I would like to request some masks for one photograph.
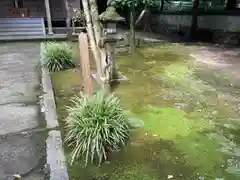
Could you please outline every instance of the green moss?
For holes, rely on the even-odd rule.
[[[52,80],[54,89],[56,96],[62,96],[60,95],[66,96],[71,95],[76,92],[77,89],[81,90],[80,84],[81,86],[82,80],[81,75],[78,69],[71,69],[71,70],[56,72],[52,73]]]
[[[158,180],[153,176],[155,175],[149,175],[149,171],[152,171],[147,169],[146,169],[140,165],[130,165],[125,164],[125,166],[121,165],[121,163],[115,164],[109,163],[111,164],[105,164],[100,167],[93,166],[89,166],[86,168],[84,168],[77,166],[74,167],[78,169],[71,169],[70,167],[70,179],[82,180],[87,179],[87,180],[94,179],[100,180],[104,179],[111,180],[137,180],[135,179],[144,180]]]
[[[65,123],[64,125],[64,120],[67,116],[67,112],[66,110],[67,106],[71,106],[72,105],[71,98],[79,93],[81,88],[81,79],[80,72],[76,69],[72,69],[70,70],[57,72],[53,72],[51,78],[52,76],[52,81],[53,85],[55,98],[57,110],[57,113],[58,119],[63,130],[64,133],[64,129]],[[63,132],[63,136],[65,135]]]
[[[191,72],[186,63],[173,63],[175,64],[171,64],[166,67],[165,66],[165,70],[164,74],[171,79],[175,81],[183,80],[192,74],[191,73]]]
[[[154,177],[152,177],[148,174],[149,170],[146,173],[146,171],[143,167],[129,166],[131,167],[124,168],[124,170],[120,173],[118,173],[114,174],[112,180],[118,179],[119,180],[137,180],[135,179],[142,180],[158,180]]]
[[[218,174],[218,171],[214,171],[215,167],[216,166],[224,162],[221,153],[215,151],[220,148],[220,147],[216,140],[212,139],[205,135],[204,131],[209,131],[213,128],[211,124],[205,119],[201,118],[201,116],[195,114],[189,115],[183,111],[179,109],[173,108],[165,108],[147,107],[142,113],[135,115],[145,121],[146,135],[151,136],[157,139],[161,138],[162,139],[174,142],[175,143],[174,148],[183,153],[182,154],[182,158],[186,160],[185,164],[191,167],[197,168],[196,173],[202,174],[207,173],[214,175]],[[209,158],[211,160],[209,163]]]
[[[184,136],[182,137],[188,136],[188,134],[192,131],[200,130],[201,125],[204,126],[204,120],[202,124],[197,120],[190,120],[186,117],[186,113],[183,110],[175,108],[169,108],[171,107],[164,108],[148,107],[145,112],[141,114],[142,119],[144,120],[145,126],[147,128],[151,130],[151,132],[156,133],[162,138],[164,139],[173,140],[178,136]]]
[[[141,48],[134,56],[123,54],[118,55],[117,59],[121,72],[130,79],[128,82],[122,82],[115,90],[116,94],[119,96],[128,116],[135,117],[144,121],[144,127],[133,132],[130,144],[122,152],[114,152],[110,154],[108,163],[104,163],[101,167],[90,165],[84,168],[81,159],[69,168],[69,174],[71,179],[82,180],[102,179],[113,180],[120,179],[133,180],[137,179],[144,180],[160,180],[167,179],[167,175],[174,175],[174,178],[188,180],[197,179],[201,176],[208,180],[224,177],[227,179],[228,175],[221,167],[227,159],[226,155],[218,150],[222,147],[215,138],[210,138],[211,131],[218,134],[223,130],[222,125],[226,123],[226,119],[234,118],[237,119],[238,115],[233,109],[235,106],[229,102],[219,99],[221,93],[216,87],[216,83],[209,84],[205,82],[205,78],[209,79],[212,77],[211,72],[204,73],[207,77],[196,72],[195,68],[190,59],[186,56],[187,52],[180,44],[170,45]],[[57,107],[60,122],[66,115],[65,105],[71,105],[69,98],[78,92],[71,87],[81,84],[79,72],[69,71],[65,71],[58,74],[53,73],[53,84],[55,88]],[[71,150],[66,147],[65,152],[68,157]],[[218,124],[221,127],[219,132]]]
[[[211,121],[207,119],[206,115],[209,107],[205,100],[212,100],[217,97],[214,95],[210,98],[202,94],[206,91],[211,92],[215,92],[216,90],[199,79],[195,79],[194,72],[191,61],[187,60],[186,56],[180,53],[176,58],[174,57],[178,52],[173,49],[166,48],[162,51],[156,48],[148,48],[143,50],[145,56],[138,55],[137,63],[133,62],[129,63],[129,56],[120,60],[124,61],[123,64],[123,70],[125,75],[129,76],[132,81],[129,85],[122,85],[117,91],[122,98],[123,103],[135,113],[135,116],[144,121],[146,134],[157,139],[159,138],[172,141],[175,143],[175,148],[182,152],[187,165],[191,167],[197,167],[198,173],[211,173],[213,177],[219,173],[218,171],[214,171],[215,166],[224,162],[222,154],[215,151],[219,148],[219,144],[213,139],[209,139],[204,132],[211,131],[214,127]],[[186,103],[187,109],[191,108],[194,112],[188,113],[183,110],[171,107],[175,104],[176,95],[178,101],[180,100],[184,103]],[[157,75],[161,77],[159,81],[160,85],[150,77],[154,75]],[[161,57],[167,54],[165,62]],[[125,71],[124,67],[128,67],[128,71]],[[168,98],[163,100],[162,97],[164,96]],[[192,95],[187,97],[185,93]],[[212,162],[208,162],[210,158]],[[146,108],[149,104],[151,106]]]
[[[182,151],[183,153],[184,158],[187,160],[187,164],[191,166],[195,166],[197,170],[197,172],[202,174],[205,173],[210,172],[214,172],[215,168],[215,166],[220,166],[223,162],[224,164],[224,160],[221,153],[216,152],[216,150],[220,148],[219,144],[215,140],[208,137],[203,134],[196,132],[192,131],[189,135],[185,137],[181,137],[179,136],[176,141],[178,141],[176,145],[178,149]]]

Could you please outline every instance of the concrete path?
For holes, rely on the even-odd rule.
[[[17,173],[22,175],[24,180],[44,180],[45,149],[45,133],[37,131],[38,128],[42,128],[44,125],[44,119],[41,118],[40,107],[38,101],[39,101],[40,89],[39,74],[37,66],[40,54],[40,43],[30,42],[32,43],[10,43],[0,44],[0,96],[1,94],[0,103],[0,179],[6,180],[10,179],[13,174]]]

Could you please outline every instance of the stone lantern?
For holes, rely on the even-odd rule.
[[[117,31],[116,24],[119,22],[123,22],[126,20],[117,13],[115,8],[113,7],[108,7],[106,10],[106,11],[99,15],[99,19],[102,23],[104,27],[104,29],[107,31],[105,32],[110,34],[114,34],[118,33],[115,31]]]
[[[117,33],[117,23],[125,21],[126,20],[117,13],[115,8],[110,6],[106,10],[106,11],[99,15],[99,19],[101,22],[103,27],[103,31],[101,39],[99,43],[98,44],[100,48],[105,48],[107,53],[106,62],[103,64],[105,64],[103,68],[103,73],[109,82],[113,80],[117,80],[122,79],[117,71],[117,68],[115,56],[115,50],[117,42],[123,39],[122,36]]]

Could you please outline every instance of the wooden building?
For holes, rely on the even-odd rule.
[[[0,40],[17,39],[33,39],[38,37],[42,38],[45,36],[52,35],[56,32],[62,34],[67,34],[63,31],[56,31],[61,28],[66,30],[66,23],[67,16],[66,5],[65,0],[0,0]],[[73,12],[73,8],[81,8],[80,0],[67,0],[71,16],[72,16]]]

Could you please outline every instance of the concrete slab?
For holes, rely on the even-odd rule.
[[[30,133],[30,134],[2,137],[0,139],[0,175],[1,175],[0,179],[6,180],[11,179],[12,175],[16,173],[21,175],[23,178],[28,176],[32,174],[37,174],[38,177],[44,178],[44,173],[39,172],[43,171],[45,155],[44,149],[45,145],[45,137],[42,133],[38,134],[34,133]],[[36,180],[35,178],[30,180]]]
[[[38,93],[36,90],[36,85],[31,84],[27,82],[10,82],[13,80],[9,80],[5,79],[5,83],[0,84],[0,95],[1,93],[0,105],[3,104],[11,102],[21,102],[19,103],[26,102],[32,102],[30,101],[36,102]]]
[[[0,135],[4,135],[10,133],[14,133],[25,130],[26,129],[36,128],[38,126],[39,122],[35,120],[38,119],[38,106],[26,106],[19,104],[18,106],[15,104],[8,104],[10,105],[0,106],[0,113],[1,111],[0,120]]]
[[[16,173],[20,174],[24,180],[44,180],[45,176],[44,170],[46,145],[45,144],[46,136],[42,133],[36,133],[40,131],[31,130],[31,129],[42,128],[42,118],[39,113],[40,109],[38,99],[40,83],[39,79],[38,68],[37,69],[40,57],[40,43],[33,42],[35,43],[10,43],[0,44],[0,92],[1,96],[0,101],[0,178],[5,180],[12,179],[12,175]],[[27,130],[29,133],[19,133]]]

